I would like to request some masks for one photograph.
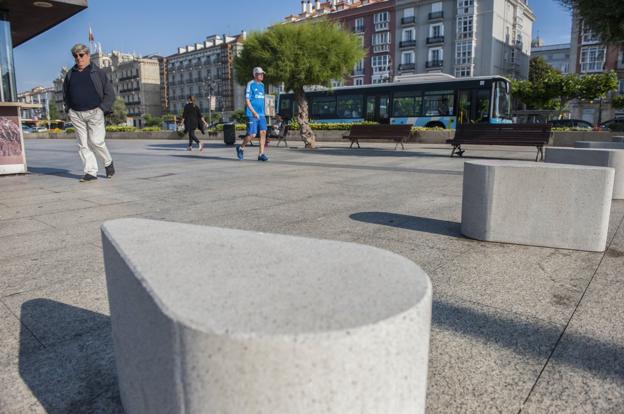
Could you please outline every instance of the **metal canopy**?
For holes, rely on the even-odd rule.
[[[16,47],[43,32],[57,25],[87,7],[88,0],[47,0],[43,1],[29,0],[0,0],[0,10],[7,12],[11,27],[13,47]]]

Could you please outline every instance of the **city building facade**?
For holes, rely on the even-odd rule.
[[[542,39],[538,38],[532,42],[531,53],[531,58],[540,57],[547,63],[555,69],[563,74],[567,74],[570,73],[570,57],[571,43],[561,44],[544,45]]]
[[[197,104],[206,116],[210,111],[218,111],[227,119],[235,111],[244,108],[244,87],[237,83],[234,68],[234,58],[241,52],[247,34],[243,32],[234,36],[222,35],[208,36],[204,42],[178,48],[178,52],[166,58],[166,67],[162,71],[166,76],[167,83],[166,90],[166,101],[169,113],[180,114],[186,103],[188,96],[192,95],[197,98]]]
[[[52,87],[47,88],[40,86],[38,86],[29,91],[18,93],[17,97],[17,101],[21,103],[36,104],[40,106],[39,108],[21,108],[21,114],[22,120],[48,120],[49,106],[52,101],[54,101],[54,88]]]
[[[528,76],[531,47],[530,38],[535,17],[526,0],[350,0],[317,2],[302,1],[300,14],[286,17],[286,22],[297,22],[325,15],[361,36],[363,45],[368,51],[366,58],[357,64],[351,77],[344,82],[348,85],[368,84],[392,81],[396,75],[427,73],[444,73],[459,77],[501,75],[525,80]]]
[[[604,44],[600,38],[583,20],[578,14],[574,11],[572,22],[570,59],[569,63],[571,73],[576,73],[582,75],[615,71],[618,77],[618,87],[617,94],[624,95],[624,44]],[[573,102],[570,106],[572,117],[582,119],[595,124],[616,117],[624,117],[624,110],[613,108],[609,98],[592,102]]]

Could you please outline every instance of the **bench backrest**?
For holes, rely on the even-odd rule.
[[[412,125],[353,125],[350,129],[350,136],[382,138],[385,137],[408,137],[411,133]]]
[[[533,144],[546,144],[550,138],[551,132],[551,125],[541,124],[459,124],[455,133],[454,141],[458,143],[496,143],[517,142]]]

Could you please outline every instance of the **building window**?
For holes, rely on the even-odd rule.
[[[401,64],[406,65],[415,63],[415,53],[410,51],[411,52],[403,52],[401,55]]]
[[[436,38],[444,36],[444,25],[441,23],[437,23],[439,24],[434,24],[430,25],[429,31],[431,39],[432,38]]]
[[[604,69],[605,59],[606,55],[604,46],[590,46],[581,48],[581,73],[592,72],[602,72]]]
[[[407,9],[403,9],[403,18],[408,18],[413,17],[415,16],[414,12],[414,8],[405,8]]]
[[[582,25],[581,33],[582,39],[582,44],[595,43],[600,42],[600,39],[597,34],[592,31],[590,27],[583,22]]]
[[[415,40],[415,29],[411,28],[412,29],[404,29],[402,32],[402,41],[410,41]]]
[[[364,32],[365,28],[364,27],[364,18],[358,18],[355,20],[355,24],[354,26],[355,30],[353,31],[360,33],[360,32]]]
[[[458,8],[467,8],[473,6],[474,2],[473,0],[458,0]]]
[[[376,31],[387,30],[389,29],[389,12],[385,11],[383,12],[374,14],[374,19],[375,29]]]
[[[441,48],[430,48],[428,52],[429,61],[434,62],[441,62],[443,59],[443,49]]]
[[[389,69],[390,61],[390,56],[388,55],[373,55],[371,61],[371,65],[373,69],[373,73],[384,72],[388,72],[390,68]]]
[[[380,33],[376,33],[373,35],[372,44],[375,45],[389,44],[390,42],[390,32],[384,32]]]
[[[468,67],[459,67],[455,69],[455,76],[459,78],[466,77],[471,77],[472,75],[472,68]]]
[[[457,21],[457,27],[458,39],[465,39],[473,37],[473,15],[468,15],[466,16],[458,16]]]
[[[354,85],[356,86],[360,86],[364,84],[364,82],[363,78],[358,78],[354,79]]]
[[[624,79],[620,79],[622,80],[619,80],[619,84],[618,93],[620,95],[624,95]]]
[[[472,65],[472,48],[473,46],[471,41],[464,41],[456,43],[456,65]]]
[[[436,3],[432,3],[431,7],[431,11],[432,13],[441,12],[442,10],[442,2],[434,2]]]

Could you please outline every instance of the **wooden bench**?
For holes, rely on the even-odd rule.
[[[400,143],[403,150],[405,150],[404,144],[408,139],[412,137],[412,125],[354,125],[350,127],[349,135],[344,135],[342,139],[349,139],[351,144],[349,148],[352,148],[355,143],[359,149],[360,147],[359,140],[388,140],[396,142],[395,151]]]
[[[543,148],[549,141],[551,134],[551,126],[544,124],[459,124],[455,133],[455,137],[447,142],[453,146],[451,157],[456,154],[462,157],[465,151],[461,146],[464,144],[477,145],[531,146],[536,146],[537,150],[536,161],[543,158]]]

